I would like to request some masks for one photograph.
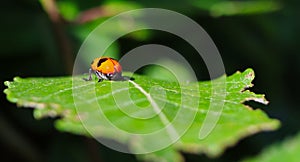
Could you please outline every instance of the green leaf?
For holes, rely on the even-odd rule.
[[[137,3],[133,2],[113,1],[102,2],[100,1],[88,2],[69,0],[62,0],[64,1],[59,1],[57,2],[57,6],[61,15],[62,15],[64,19],[71,21],[74,21],[81,14],[86,11],[90,10],[94,11],[92,13],[91,11],[85,16],[95,17],[96,19],[99,18],[103,18],[107,17],[114,16],[122,12],[128,11],[136,9],[143,7]]]
[[[97,80],[88,82],[82,80],[83,76],[46,78],[24,78],[15,77],[13,82],[6,81],[5,85],[9,87],[5,91],[8,100],[20,106],[35,108],[34,115],[37,119],[48,116],[55,117],[60,115],[55,124],[58,130],[94,137],[98,140],[101,138],[114,140],[127,146],[131,152],[140,153],[137,157],[144,160],[165,161],[183,161],[179,151],[191,153],[205,153],[211,157],[220,155],[226,148],[235,144],[242,138],[261,131],[274,130],[279,127],[279,121],[268,117],[264,112],[259,109],[254,110],[248,106],[243,105],[243,102],[252,100],[263,104],[267,103],[263,95],[256,94],[245,89],[252,86],[251,82],[254,78],[254,73],[252,69],[248,69],[242,73],[238,72],[228,77],[224,76],[214,80],[195,83],[182,83],[157,80],[144,76],[133,74],[134,81],[105,81],[98,83]],[[209,111],[216,116],[220,115],[218,122],[206,138],[200,140],[199,135],[201,127],[211,123],[203,123]],[[226,93],[216,94],[222,86],[217,86],[225,77],[226,83]],[[213,112],[220,101],[225,104],[222,112]],[[225,95],[225,100],[221,100],[220,96]],[[129,72],[124,75],[131,75]]]
[[[258,14],[272,12],[279,10],[282,6],[276,1],[257,0],[255,1],[235,1],[237,0],[231,1],[217,0],[213,0],[211,1],[196,1],[195,0],[194,5],[202,9],[207,10],[209,11],[211,15],[216,17],[221,16],[243,15],[256,14]]]
[[[79,5],[71,1],[58,1],[57,4],[58,10],[59,8],[60,13],[63,17],[64,18],[69,21],[75,20],[74,19],[78,16],[76,15],[80,12],[80,8]]]
[[[284,142],[275,144],[269,148],[268,148],[261,153],[261,155],[257,156],[257,157],[245,160],[243,161],[246,162],[280,162],[285,161],[292,162],[296,162],[300,161],[300,156],[299,152],[300,148],[300,132],[299,134],[292,138],[286,139]]]

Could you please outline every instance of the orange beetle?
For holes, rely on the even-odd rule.
[[[84,80],[88,81],[92,80],[92,72],[94,72],[99,80],[97,81],[100,82],[103,80],[126,80],[122,75],[122,68],[118,61],[112,58],[108,57],[100,57],[94,59],[91,64],[91,68],[89,70],[89,78],[84,78]]]

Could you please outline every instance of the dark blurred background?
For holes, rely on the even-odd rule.
[[[184,14],[196,21],[205,29],[215,42],[222,56],[227,74],[231,74],[238,70],[242,71],[250,67],[254,69],[256,76],[254,82],[255,86],[252,91],[265,94],[270,103],[266,106],[248,102],[252,106],[262,108],[270,117],[279,119],[283,124],[278,131],[260,133],[242,140],[235,146],[226,150],[222,156],[215,159],[210,159],[204,155],[183,154],[187,161],[237,161],[260,153],[263,149],[272,144],[294,135],[299,131],[299,120],[300,110],[297,101],[299,97],[300,52],[299,48],[300,36],[300,23],[299,19],[300,13],[300,1],[295,0],[273,1],[262,1],[258,0],[240,1],[211,0],[199,1],[190,0],[183,2],[178,0],[172,1],[118,1],[110,0],[102,1],[92,0],[88,1],[72,0],[2,0],[0,8],[1,25],[0,29],[1,33],[0,75],[1,81],[11,80],[16,76],[25,77],[58,76],[71,74],[73,61],[82,42],[89,32],[98,24],[106,19],[123,11],[146,7],[156,7],[170,9]],[[53,125],[54,119],[47,118],[40,120],[34,120],[31,109],[21,109],[6,100],[6,96],[2,92],[1,97],[0,122],[0,161],[45,161],[49,162],[70,161],[76,162],[91,161],[136,161],[134,156],[113,151],[88,138],[57,131]],[[170,34],[156,31],[142,31],[129,34],[123,37],[110,48],[113,57],[119,58],[128,51],[143,44],[154,43],[166,45],[180,52],[190,61],[200,80],[208,79],[207,72],[204,63],[194,62],[195,52],[187,43],[177,37]],[[6,88],[3,84],[0,85],[2,91]]]

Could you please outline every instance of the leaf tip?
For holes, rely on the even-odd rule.
[[[281,127],[281,123],[280,120],[277,119],[273,119],[272,127],[273,126],[272,128],[275,130]]]
[[[5,81],[4,84],[5,86],[9,87],[9,86],[11,82],[9,81]]]
[[[250,90],[246,90],[244,91],[243,92],[243,93],[247,93],[251,96],[245,98],[243,101],[243,102],[246,101],[254,101],[258,103],[264,104],[265,105],[269,104],[269,101],[266,99],[264,94],[256,94],[252,92],[248,91]]]
[[[13,81],[5,81],[4,84],[7,88],[3,91],[6,95],[7,100],[13,103],[17,103],[18,99],[15,97],[14,96],[11,90],[11,89],[13,86],[13,82],[18,81],[22,78],[19,77],[15,77],[14,76]]]
[[[13,78],[13,81],[17,82],[21,80],[22,78],[18,76],[17,76]]]
[[[10,83],[12,82],[6,81],[4,82],[5,86],[9,87],[5,89],[4,89],[3,93],[7,95],[6,96],[7,100],[13,103],[17,103],[18,99],[14,97],[13,96],[9,88],[10,87]]]
[[[253,69],[249,68],[247,69],[243,72],[242,73],[243,77],[247,80],[251,81],[255,78],[255,74]]]
[[[264,94],[262,94],[261,97],[255,98],[253,98],[253,101],[255,101],[259,103],[267,105],[268,103],[269,105],[269,101],[266,99]]]
[[[246,69],[244,73],[247,75],[245,76],[246,78],[253,79],[255,77],[254,70],[250,68]]]

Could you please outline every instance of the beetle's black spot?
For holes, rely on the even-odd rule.
[[[91,63],[92,65],[94,63],[94,59]]]
[[[107,60],[109,59],[107,58],[103,58],[99,60],[97,66],[97,67],[101,66],[101,64]]]

